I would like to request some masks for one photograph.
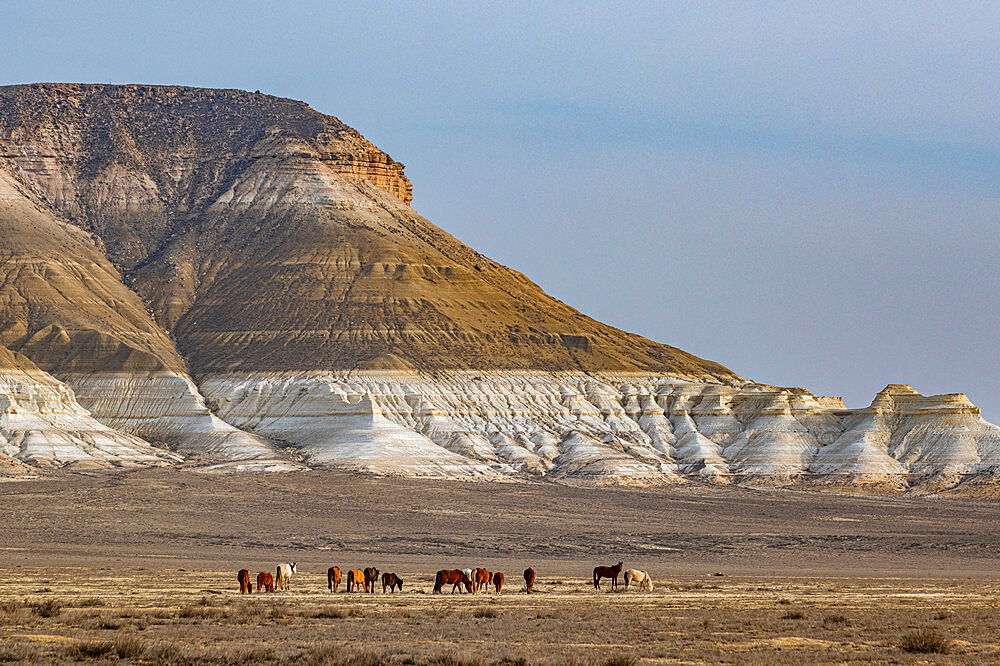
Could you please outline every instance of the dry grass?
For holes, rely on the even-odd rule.
[[[379,664],[513,666],[521,664],[632,665],[669,662],[803,663],[888,662],[912,659],[908,654],[946,654],[961,661],[984,662],[1000,660],[1000,630],[993,621],[995,599],[1000,596],[1000,583],[978,580],[769,579],[728,576],[718,585],[706,586],[695,578],[665,580],[655,593],[606,594],[594,591],[587,580],[563,575],[536,596],[515,592],[499,597],[419,594],[420,572],[408,571],[418,589],[395,595],[327,594],[321,572],[303,573],[293,593],[241,596],[235,593],[231,572],[170,571],[162,587],[151,586],[148,572],[113,572],[102,581],[104,606],[92,606],[93,586],[74,586],[75,571],[19,571],[20,580],[0,591],[0,663],[50,663],[63,661],[122,662],[188,665],[285,664],[324,666]],[[43,600],[30,597],[40,578],[58,579],[59,596]],[[203,593],[204,586],[215,586],[220,594]],[[933,621],[935,630],[913,629]]]
[[[944,638],[937,630],[930,628],[924,628],[910,632],[904,636],[900,646],[904,651],[912,653],[929,654],[948,654],[950,647],[950,641]]]

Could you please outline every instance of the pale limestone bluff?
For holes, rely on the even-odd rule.
[[[25,358],[0,347],[0,458],[8,457],[40,467],[69,467],[76,469],[125,468],[176,463],[182,460],[181,456],[156,448],[139,438],[113,429],[92,418],[91,414],[78,404],[70,388],[36,367]]]
[[[889,385],[866,410],[847,410],[838,399],[818,398],[801,389],[778,389],[749,384],[739,387],[690,382],[669,378],[500,373],[439,375],[342,373],[298,377],[253,375],[206,378],[201,386],[223,419],[244,429],[300,445],[310,465],[336,464],[378,472],[420,475],[475,476],[487,466],[494,474],[587,481],[670,482],[692,474],[711,478],[814,475],[922,475],[946,472],[973,473],[998,467],[1000,428],[984,421],[964,395],[922,396],[909,387]]]
[[[148,440],[167,443],[180,452],[196,456],[207,464],[202,469],[209,472],[296,471],[306,467],[279,454],[267,439],[239,429],[219,418],[210,411],[194,383],[186,376],[172,372],[130,373],[123,372],[68,374],[62,378],[75,389],[77,401],[102,422],[120,431],[136,434]]]

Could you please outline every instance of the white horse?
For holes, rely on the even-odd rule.
[[[474,571],[475,570],[471,568],[461,569],[462,572],[468,579],[474,583],[475,582],[473,577]]]
[[[290,589],[290,581],[292,574],[297,573],[296,564],[294,562],[290,564],[282,563],[277,565],[276,574],[275,586],[277,590],[283,590]]]
[[[635,582],[640,585],[640,589],[652,592],[653,590],[653,584],[648,572],[634,569],[630,569],[625,572],[624,579],[624,583],[626,590],[628,587],[630,582]]]

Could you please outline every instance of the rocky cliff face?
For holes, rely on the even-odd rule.
[[[20,353],[110,432],[169,444],[176,452],[223,470],[299,468],[275,443],[290,444],[309,464],[350,466],[385,473],[506,478],[674,480],[693,473],[715,478],[744,475],[975,473],[994,464],[995,431],[962,396],[925,397],[892,385],[867,410],[853,411],[804,391],[757,386],[716,363],[596,322],[539,290],[530,280],[461,244],[410,209],[412,190],[401,165],[335,118],[317,113],[302,103],[241,91],[139,86],[41,84],[0,88],[0,345]]]

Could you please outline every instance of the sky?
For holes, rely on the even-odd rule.
[[[1000,42],[1000,3],[978,2],[544,2],[262,2],[79,3],[0,0],[0,84],[51,81],[174,84],[254,90],[301,100],[344,121],[408,167],[416,211],[483,253],[526,274],[550,293],[599,320],[712,359],[753,380],[842,396],[849,407],[866,406],[887,383],[907,383],[924,393],[966,392],[993,422],[1000,422],[1000,289]]]

